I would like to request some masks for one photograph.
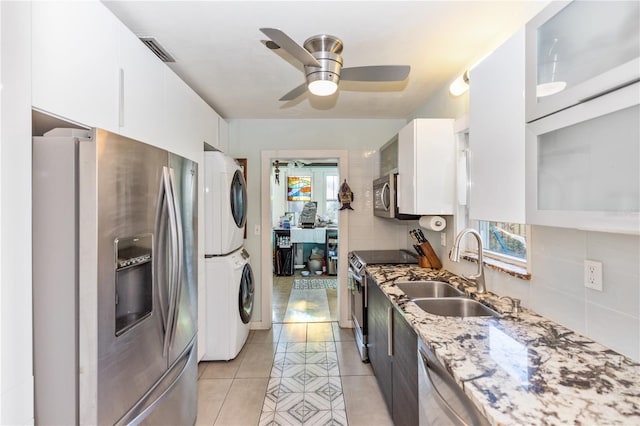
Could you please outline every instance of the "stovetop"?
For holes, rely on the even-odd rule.
[[[417,256],[407,250],[357,250],[352,252],[360,258],[364,263],[369,265],[378,264],[418,264]]]
[[[417,256],[407,250],[357,250],[349,253],[349,262],[353,270],[362,275],[364,273],[364,269],[367,265],[382,264],[418,264]]]

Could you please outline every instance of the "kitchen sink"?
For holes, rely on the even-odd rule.
[[[437,281],[428,280],[426,281],[406,281],[396,282],[396,286],[404,292],[410,299],[417,298],[460,297],[464,296],[464,293],[448,283]]]
[[[447,298],[415,298],[411,300],[423,310],[434,315],[454,317],[500,317],[497,312],[474,300],[465,298],[455,297]]]

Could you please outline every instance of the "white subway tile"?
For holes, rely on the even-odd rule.
[[[637,361],[640,361],[640,319],[628,316],[624,314],[592,303],[587,303],[587,335],[600,343]]]
[[[585,305],[584,299],[575,298],[570,295],[536,283],[532,283],[530,296],[531,308],[538,313],[563,325],[577,332],[585,334],[586,330]]]

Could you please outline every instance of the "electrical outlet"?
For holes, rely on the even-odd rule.
[[[584,283],[585,287],[595,290],[599,291],[603,291],[602,267],[602,263],[598,261],[588,260],[584,260]]]
[[[259,224],[255,224],[254,227],[254,235],[259,236],[261,232],[261,228]]]
[[[442,247],[446,247],[447,244],[446,233],[442,232],[441,235],[441,239],[440,243]]]

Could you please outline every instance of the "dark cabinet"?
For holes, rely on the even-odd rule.
[[[417,335],[401,313],[395,308],[372,278],[369,278],[368,299],[368,344],[369,358],[379,386],[395,425],[418,425],[418,376]]]
[[[392,416],[395,426],[410,425],[417,425],[419,421],[418,380],[417,335],[401,313],[394,307],[393,312],[393,366],[392,373],[393,407]]]
[[[390,323],[390,310],[391,306],[390,302],[382,291],[373,280],[370,276],[367,277],[368,287],[368,349],[369,359],[382,394],[387,405],[389,412],[392,413],[392,360],[389,354],[389,341],[391,336],[389,335]]]
[[[293,244],[291,243],[290,232],[289,230],[274,230],[274,273],[279,276],[290,276],[294,274],[294,259]]]
[[[326,234],[326,251],[327,275],[337,275],[338,255],[338,229],[327,229]]]

